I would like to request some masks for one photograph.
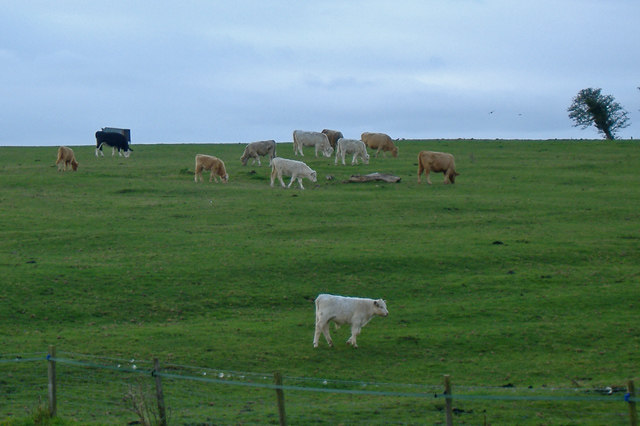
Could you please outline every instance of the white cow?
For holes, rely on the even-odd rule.
[[[360,333],[361,329],[376,315],[383,317],[388,316],[388,311],[386,306],[386,302],[382,299],[375,300],[366,298],[346,297],[327,294],[321,294],[315,299],[316,311],[316,317],[314,341],[314,347],[318,347],[319,335],[323,333],[329,345],[334,346],[329,331],[329,322],[333,321],[338,329],[341,324],[351,324],[351,336],[346,343],[352,345],[357,348],[356,338]]]
[[[317,182],[317,176],[316,172],[307,166],[304,162],[277,157],[272,160],[271,187],[274,187],[275,176],[277,176],[283,188],[285,185],[282,176],[291,176],[291,181],[287,187],[290,188],[294,180],[298,181],[300,188],[304,190],[302,179],[307,178],[313,182]]]
[[[243,166],[246,166],[249,159],[252,158],[252,165],[254,165],[257,159],[259,166],[261,166],[260,156],[268,155],[269,159],[269,165],[271,165],[271,161],[276,155],[276,142],[272,140],[253,142],[247,145],[243,154],[240,159],[242,162]]]
[[[360,140],[353,139],[339,138],[336,144],[336,153],[335,164],[337,165],[339,156],[341,157],[343,166],[345,164],[345,158],[346,154],[353,154],[352,165],[358,164],[358,157],[362,160],[364,164],[369,164],[369,155],[367,152],[366,145]]]
[[[318,152],[320,149],[325,157],[329,157],[333,154],[333,149],[326,134],[318,132],[295,130],[293,133],[293,142],[294,154],[304,156],[303,151],[303,147],[315,147],[315,155],[318,156]]]

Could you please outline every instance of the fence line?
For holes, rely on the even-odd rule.
[[[528,402],[574,402],[603,403],[610,406],[612,402],[624,408],[628,407],[627,424],[637,426],[637,417],[635,413],[636,397],[632,381],[628,382],[627,391],[624,395],[599,396],[551,395],[503,395],[504,391],[515,392],[515,388],[503,388],[459,387],[454,389],[468,392],[455,395],[446,384],[438,386],[361,382],[315,379],[317,378],[283,377],[284,381],[298,382],[296,386],[272,381],[273,375],[253,373],[227,372],[214,373],[215,377],[205,377],[211,369],[189,366],[178,366],[167,364],[162,367],[158,364],[153,369],[139,368],[134,364],[135,360],[128,361],[109,359],[120,364],[116,366],[59,357],[53,351],[47,355],[38,357],[38,352],[23,358],[18,354],[11,354],[15,359],[0,359],[0,369],[9,364],[19,364],[45,361],[49,365],[61,364],[93,370],[101,370],[127,374],[142,379],[146,376],[150,379],[167,379],[173,383],[177,381],[237,387],[245,387],[282,393],[282,413],[284,413],[284,396],[289,396],[298,392],[375,397],[409,398],[421,401],[443,401],[447,404],[444,409],[448,425],[454,410],[451,403],[455,401],[474,403],[479,401]],[[423,391],[393,391],[362,389],[352,389],[355,387],[395,387]],[[200,376],[165,372],[166,370],[187,369],[203,371]],[[570,392],[585,392],[585,389],[552,389],[553,391]],[[61,353],[63,355],[92,358],[92,356]],[[312,382],[313,386],[301,386],[302,382]],[[203,392],[201,398],[211,398],[207,392]],[[56,406],[55,398],[49,405],[49,409]],[[318,382],[325,386],[332,384],[334,387],[317,387]],[[58,393],[64,388],[59,383],[57,387]],[[433,390],[446,388],[441,393]],[[137,362],[142,366],[148,362]],[[49,393],[53,389],[50,382]],[[57,402],[57,408],[60,409],[61,404]],[[470,410],[457,410],[463,413]],[[63,391],[65,397],[71,396]],[[53,390],[57,389],[54,381]],[[196,385],[189,385],[190,390]],[[209,405],[220,404],[216,402]],[[541,392],[546,390],[535,390]]]

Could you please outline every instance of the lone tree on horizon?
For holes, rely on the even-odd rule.
[[[620,129],[630,126],[629,120],[627,116],[627,112],[620,104],[616,102],[612,95],[601,95],[601,89],[588,88],[580,91],[573,100],[572,104],[567,110],[569,113],[569,117],[575,121],[574,127],[580,126],[584,129],[592,125],[609,140],[614,140],[616,132]]]

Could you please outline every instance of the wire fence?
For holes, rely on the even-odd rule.
[[[275,383],[273,373],[252,373],[163,363],[156,372],[152,362],[132,359],[120,359],[61,352],[48,359],[48,353],[14,354],[0,355],[0,420],[29,417],[46,405],[49,397],[48,364],[56,363],[57,416],[84,424],[107,425],[142,424],[141,415],[146,415],[151,424],[159,424],[155,380],[160,377],[169,425],[199,426],[220,425],[282,425],[275,396],[277,391],[284,392],[286,423],[292,425],[426,425],[447,424],[447,400],[450,401],[451,424],[460,425],[627,425],[634,425],[630,407],[635,407],[636,398],[625,386],[601,389],[569,388],[467,387],[454,386],[450,394],[444,394],[444,383],[429,385],[349,381],[283,376],[282,386]]]

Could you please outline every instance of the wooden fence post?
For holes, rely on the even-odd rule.
[[[638,426],[638,420],[636,408],[636,401],[628,401],[629,406],[630,424],[632,426]],[[627,388],[628,396],[635,399],[635,388],[633,380],[628,380],[627,384]]]
[[[283,389],[279,388],[276,390],[278,410],[280,423],[280,426],[287,426],[286,419],[284,398],[284,394]],[[274,377],[276,386],[282,386],[282,377],[279,372],[275,372]]]
[[[161,378],[157,373],[161,372],[158,358],[154,358],[154,374],[156,389],[156,396],[160,421],[160,426],[167,426],[167,422],[165,405],[162,387]]]
[[[453,426],[453,418],[452,401],[451,394],[452,396],[451,383],[451,375],[445,375],[444,378],[445,391],[444,393],[448,396],[444,398],[446,402],[445,404],[446,424],[448,426]]]
[[[55,346],[51,345],[49,347],[47,359],[48,361],[48,391],[49,413],[50,417],[55,417],[57,414],[57,395],[56,372],[56,364],[55,360],[56,354],[56,350]]]

